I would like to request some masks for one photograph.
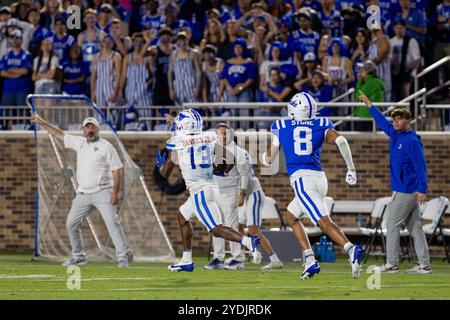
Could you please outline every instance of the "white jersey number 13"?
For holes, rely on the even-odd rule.
[[[294,153],[300,156],[310,155],[311,154],[313,150],[312,145],[312,131],[310,128],[306,127],[297,127],[293,130],[294,148]]]

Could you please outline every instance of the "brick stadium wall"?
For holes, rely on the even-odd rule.
[[[34,243],[34,228],[35,198],[37,178],[37,167],[36,150],[32,133],[2,132],[0,136],[0,250],[32,250]],[[359,176],[359,187],[350,188],[345,182],[346,167],[335,146],[326,145],[323,150],[323,165],[329,181],[329,195],[338,200],[373,200],[379,197],[389,195],[388,139],[381,134],[362,134],[350,133],[346,135],[350,144]],[[157,147],[164,145],[165,137],[152,133],[125,133],[120,135],[124,144],[133,159],[143,170],[149,189],[167,232],[175,248],[179,253],[181,242],[176,216],[179,206],[187,199],[187,193],[177,196],[162,195],[153,182],[152,171]],[[442,195],[450,196],[450,135],[443,133],[428,133],[422,135],[428,164],[430,197]],[[282,213],[293,197],[288,178],[284,173],[274,176],[262,176],[261,180],[265,193],[278,201]],[[206,252],[209,244],[209,236],[201,225],[195,220],[194,225],[195,234],[193,244],[196,251]],[[355,226],[356,214],[336,214],[333,219],[342,226]],[[278,225],[276,221],[265,222],[265,227]],[[258,167],[255,172],[259,174]]]

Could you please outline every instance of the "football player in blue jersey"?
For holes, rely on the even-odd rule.
[[[359,278],[361,269],[361,260],[363,253],[362,246],[352,244],[337,225],[330,218],[324,202],[328,187],[327,179],[321,165],[321,152],[323,143],[336,144],[347,166],[346,182],[352,186],[357,182],[356,172],[351,153],[347,140],[335,130],[330,120],[325,117],[316,117],[317,107],[316,101],[309,94],[302,92],[295,95],[288,104],[288,119],[278,120],[272,124],[271,130],[273,134],[272,145],[270,149],[270,154],[263,153],[263,165],[269,166],[278,153],[280,145],[282,145],[286,160],[286,165],[295,197],[288,207],[288,219],[299,243],[305,253],[305,259],[304,270],[300,278],[307,279],[320,272],[320,267],[316,261],[308,239],[299,218],[305,213],[314,224],[319,226],[323,233],[330,237],[334,242],[343,247],[350,257],[353,278]]]

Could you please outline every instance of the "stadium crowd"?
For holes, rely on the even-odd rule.
[[[118,129],[135,130],[165,129],[163,122],[137,120],[143,116],[163,116],[171,111],[170,106],[198,102],[287,102],[297,91],[305,91],[321,102],[327,102],[355,87],[355,94],[339,101],[358,99],[360,89],[374,102],[397,101],[410,94],[412,78],[420,69],[450,53],[450,0],[256,0],[46,0],[2,0],[0,11],[0,52],[1,106],[24,106],[26,95],[32,93],[87,94],[100,106],[122,106],[126,108],[110,112],[110,119]],[[282,115],[286,111],[280,108],[234,109],[205,107],[198,109],[202,115],[226,116],[233,115],[247,116]],[[81,8],[81,28],[74,23],[76,17],[67,13],[71,4]],[[320,115],[348,115],[349,110],[322,108]],[[447,67],[442,69],[435,82],[443,83],[450,76]],[[378,5],[381,11],[377,16],[366,14],[369,5]],[[370,117],[366,108],[355,108],[354,116]],[[0,108],[0,115],[16,116],[21,112]],[[373,17],[381,17],[381,28],[371,25]],[[256,128],[267,128],[271,122],[255,122]],[[11,128],[12,121],[0,121],[3,129]],[[355,123],[355,129],[364,130],[367,125]],[[248,124],[241,122],[240,127],[245,128]],[[150,109],[152,105],[165,108]]]

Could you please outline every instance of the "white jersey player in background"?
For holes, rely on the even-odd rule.
[[[238,198],[240,189],[246,189],[248,182],[248,167],[245,162],[245,157],[243,153],[234,141],[234,131],[227,123],[219,123],[216,127],[216,132],[218,136],[218,143],[226,147],[229,152],[233,155],[234,161],[234,166],[228,173],[224,172],[214,172],[214,181],[218,184],[220,195],[218,202],[219,207],[222,213],[222,218],[226,226],[238,231]],[[225,260],[225,239],[213,236],[213,249],[214,253],[213,260],[204,268],[208,270],[218,270],[222,269],[233,270],[243,269],[245,266],[241,258],[241,245],[235,242],[229,241],[231,254],[231,258]]]
[[[193,231],[189,220],[195,215],[202,224],[215,236],[242,244],[250,250],[255,264],[260,264],[262,256],[259,250],[260,239],[256,237],[247,237],[222,224],[222,215],[217,204],[220,196],[218,187],[213,178],[213,153],[220,153],[216,151],[222,147],[217,148],[217,135],[213,132],[202,132],[203,122],[200,114],[191,108],[180,112],[175,119],[175,136],[168,140],[166,146],[172,156],[160,170],[163,177],[168,177],[177,161],[190,194],[188,200],[181,206],[178,215],[183,245],[183,256],[179,262],[167,268],[172,271],[194,271],[194,266],[192,255],[192,243]]]
[[[270,155],[263,153],[263,164],[269,166],[278,153],[281,144],[285,155],[287,169],[295,195],[293,202],[289,205],[288,209],[292,214],[288,215],[288,219],[298,241],[305,253],[305,268],[301,276],[302,279],[307,279],[320,272],[320,268],[315,258],[307,237],[299,220],[303,213],[307,214],[311,221],[336,243],[344,248],[349,255],[353,278],[359,278],[361,269],[361,261],[363,250],[362,246],[352,244],[337,225],[330,218],[324,202],[328,187],[327,179],[320,163],[322,146],[324,142],[331,144],[336,144],[346,164],[348,171],[346,177],[346,182],[351,185],[355,185],[357,181],[355,167],[353,163],[352,156],[347,140],[335,130],[330,120],[324,117],[316,118],[317,104],[313,97],[306,93],[301,92],[295,95],[288,105],[288,114],[290,118],[276,121],[271,128],[273,135],[272,145],[270,149]]]
[[[249,236],[258,236],[261,240],[261,247],[264,252],[268,254],[270,261],[271,262],[261,269],[275,269],[282,268],[283,264],[279,259],[277,255],[274,251],[268,239],[262,234],[261,229],[262,215],[265,198],[265,196],[258,178],[256,176],[253,169],[253,161],[249,153],[245,149],[239,148],[243,155],[248,175],[248,180],[246,188],[242,189],[241,190],[238,200],[238,206],[241,207],[245,204],[245,223],[248,228]]]

